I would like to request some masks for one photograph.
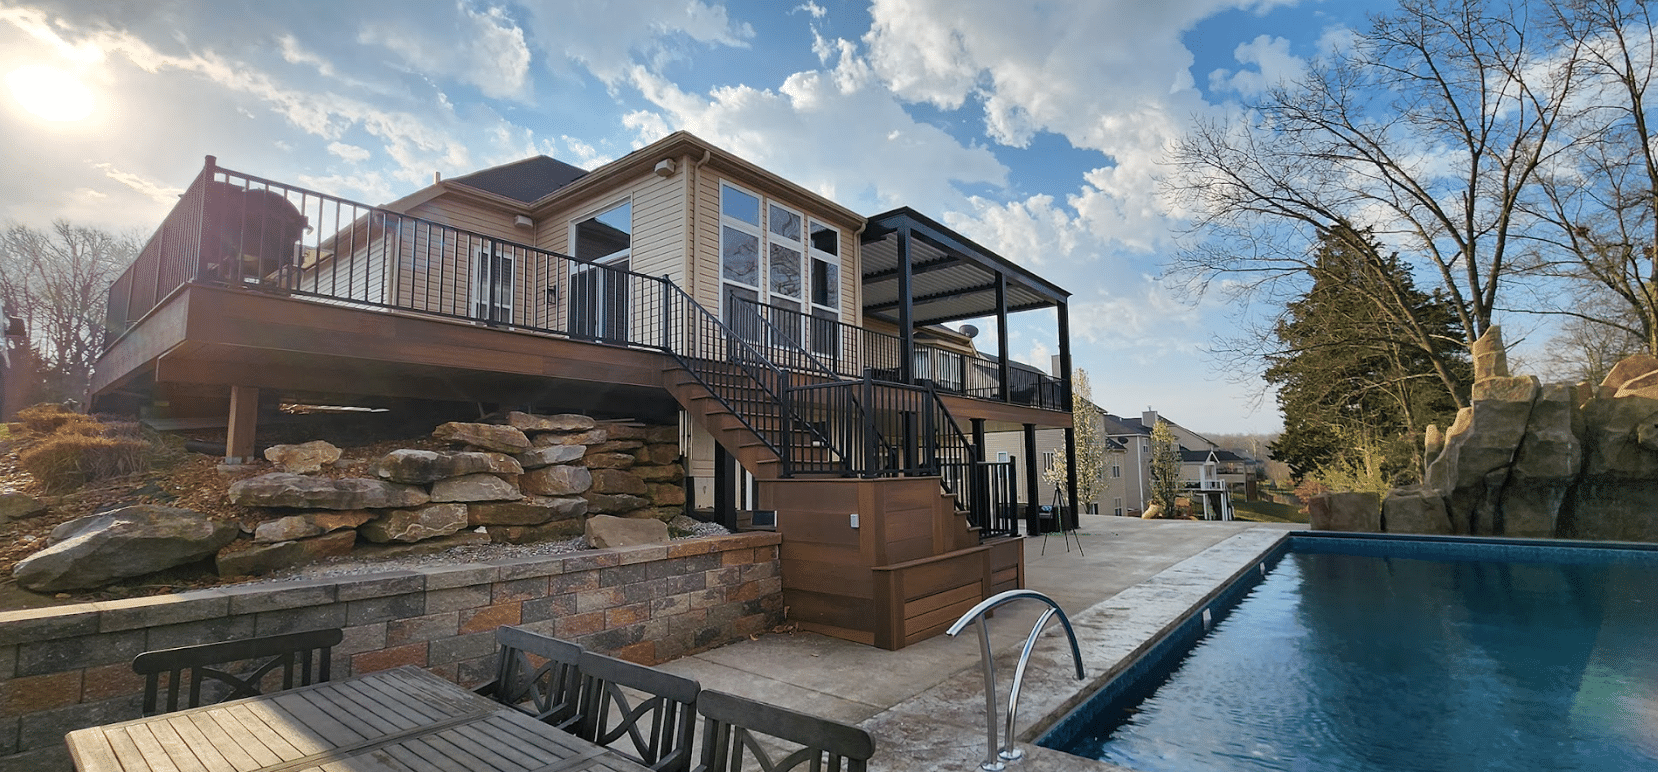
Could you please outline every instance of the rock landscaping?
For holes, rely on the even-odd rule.
[[[1460,411],[1450,429],[1427,428],[1425,484],[1392,490],[1378,505],[1374,495],[1337,497],[1309,506],[1315,529],[1642,541],[1658,541],[1658,438],[1658,358],[1640,354],[1620,361],[1600,384],[1541,383],[1537,377],[1510,375],[1500,329],[1494,326],[1472,347],[1475,372],[1471,406]]]
[[[211,519],[200,511],[145,505],[87,516],[63,524],[44,550],[17,562],[13,574],[21,587],[39,592],[90,588],[211,557],[221,577],[258,575],[350,554],[401,556],[485,543],[520,544],[585,537],[591,547],[667,542],[669,519],[682,514],[685,497],[676,428],[604,423],[582,415],[537,415],[513,412],[501,423],[445,422],[431,434],[448,449],[394,448],[368,467],[373,477],[326,474],[342,457],[341,449],[322,440],[267,448],[264,455],[278,470],[235,481],[227,491],[230,504],[260,513],[253,528]],[[0,517],[40,510],[31,498],[13,496],[0,502]],[[624,524],[589,528],[599,514]],[[142,553],[148,562],[128,556]]]

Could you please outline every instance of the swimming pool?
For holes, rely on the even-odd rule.
[[[1658,549],[1551,542],[1314,534],[1298,534],[1191,617],[1036,742],[1047,747],[1148,772],[1211,770],[1658,770]]]

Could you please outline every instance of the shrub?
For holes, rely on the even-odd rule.
[[[59,432],[18,453],[20,465],[49,491],[59,491],[71,489],[87,482],[140,472],[147,468],[148,443],[138,439],[95,436],[79,433],[81,426],[69,432]]]
[[[53,403],[40,403],[19,410],[16,417],[25,428],[35,433],[44,435],[56,432],[60,427],[70,424],[98,426],[96,420],[87,415],[75,412],[59,404]]]

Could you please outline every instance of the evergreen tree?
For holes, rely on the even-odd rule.
[[[1313,283],[1304,295],[1290,303],[1273,329],[1279,348],[1269,356],[1265,379],[1278,387],[1278,400],[1285,419],[1285,431],[1271,446],[1274,459],[1287,462],[1298,480],[1322,468],[1373,465],[1379,448],[1381,473],[1386,479],[1402,482],[1420,477],[1419,433],[1429,422],[1447,426],[1466,397],[1472,374],[1453,308],[1438,295],[1418,291],[1407,268],[1393,255],[1385,255],[1368,233],[1324,233],[1312,259]],[[1447,394],[1440,373],[1447,369],[1459,391]],[[1381,308],[1373,299],[1380,294],[1394,297],[1397,308]],[[1430,331],[1431,351],[1420,346],[1422,329]],[[1412,317],[1411,329],[1398,322],[1399,308]]]

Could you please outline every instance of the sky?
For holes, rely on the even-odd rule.
[[[1199,118],[1229,114],[1386,8],[1380,0],[1328,2],[1285,0],[904,0],[787,2],[684,0],[542,2],[371,0],[358,2],[133,0],[0,3],[0,222],[43,226],[55,219],[144,234],[152,232],[210,154],[224,167],[378,205],[447,177],[542,153],[590,169],[677,130],[686,130],[865,215],[912,206],[1068,290],[1074,362],[1090,374],[1096,404],[1125,417],[1150,408],[1194,431],[1221,434],[1277,431],[1282,417],[1254,371],[1224,364],[1212,351],[1239,325],[1236,308],[1171,292],[1157,278],[1185,228],[1177,205],[1158,193],[1156,180],[1165,148]],[[1008,325],[1014,358],[1046,368],[1057,348],[1051,311],[1026,313]]]

